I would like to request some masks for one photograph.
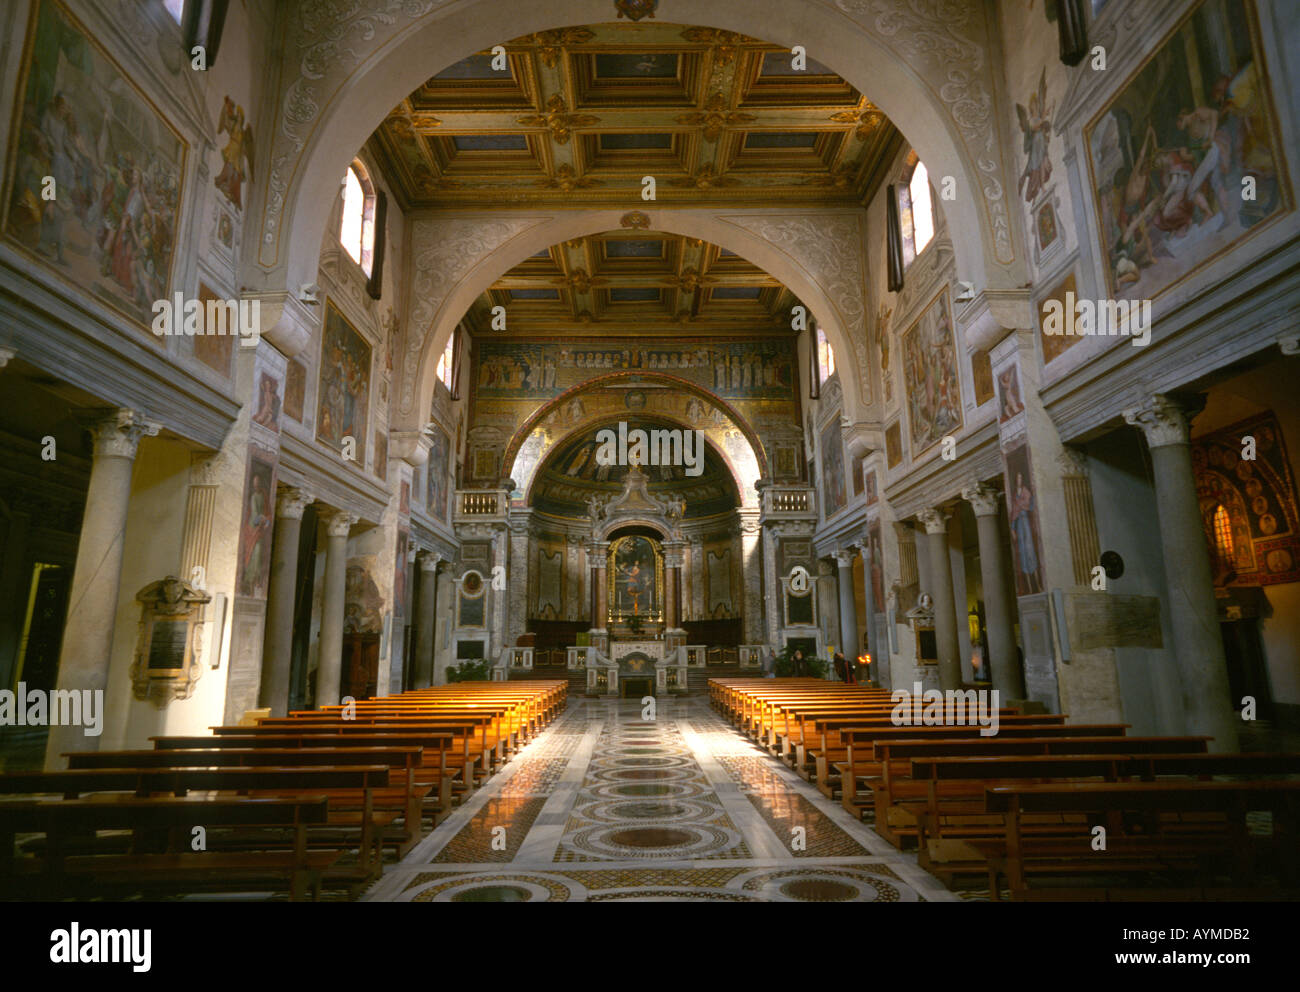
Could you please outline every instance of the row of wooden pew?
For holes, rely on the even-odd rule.
[[[1070,724],[1068,716],[1000,709],[997,734],[981,737],[978,725],[898,726],[893,718],[896,704],[888,691],[808,679],[735,679],[710,679],[710,703],[735,726],[857,816],[873,817],[875,832],[902,850],[916,849],[919,864],[950,884],[965,874],[985,877],[994,900],[1007,888],[1013,899],[1300,898],[1300,753],[1210,753],[1208,737],[1129,737],[1127,724]]]
[[[212,729],[211,735],[154,737],[152,749],[69,753],[65,770],[0,774],[0,797],[0,816],[0,898],[15,899],[170,897],[203,892],[267,892],[292,899],[319,898],[326,889],[354,896],[377,878],[385,861],[401,857],[555,717],[566,706],[567,680],[517,682],[464,682]]]

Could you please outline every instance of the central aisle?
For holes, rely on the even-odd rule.
[[[377,883],[364,899],[371,901],[707,900],[730,901],[957,901],[958,897],[779,762],[745,740],[715,714],[703,697],[660,700],[655,720],[643,720],[639,702],[574,699],[569,710]]]

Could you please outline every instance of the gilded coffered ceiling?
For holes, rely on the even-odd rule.
[[[572,334],[577,328],[611,336],[642,337],[655,334],[790,335],[790,310],[799,301],[779,281],[743,258],[704,241],[666,233],[628,228],[557,244],[511,269],[474,303],[464,321],[475,337]],[[504,307],[504,326],[493,328],[493,309]]]
[[[492,52],[476,53],[438,73],[394,109],[371,138],[370,146],[406,208],[480,208],[505,204],[556,207],[640,203],[643,176],[654,175],[659,204],[706,205],[855,205],[864,203],[881,179],[882,166],[901,144],[897,130],[864,96],[810,57],[801,69],[790,52],[745,36],[709,28],[647,22],[590,25],[531,34],[505,44],[505,68],[495,68]]]

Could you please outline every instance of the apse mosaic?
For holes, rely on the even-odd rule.
[[[1294,479],[1280,423],[1271,411],[1239,422],[1214,433],[1193,439],[1192,454],[1199,502],[1212,558],[1222,567],[1218,578],[1244,585],[1266,585],[1300,581],[1300,530]],[[1254,440],[1254,458],[1243,458],[1246,437]],[[1230,580],[1225,571],[1236,572]]]

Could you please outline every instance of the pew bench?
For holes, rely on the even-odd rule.
[[[291,900],[320,897],[323,875],[340,857],[339,851],[310,851],[307,847],[307,827],[328,822],[328,801],[323,795],[273,799],[174,797],[96,796],[82,799],[49,800],[45,799],[0,800],[0,893],[6,899],[42,900],[100,895],[106,883],[118,894],[179,895],[197,891],[246,891],[267,887],[273,892],[287,892]],[[188,850],[192,828],[198,824],[207,829],[265,827],[290,836],[288,851],[198,852]],[[126,852],[90,855],[65,853],[89,833],[93,837],[101,831],[130,831],[131,842]],[[46,838],[45,852],[39,857],[16,857],[15,838],[25,832]],[[168,839],[163,853],[139,853],[135,848],[148,849],[159,834]]]

